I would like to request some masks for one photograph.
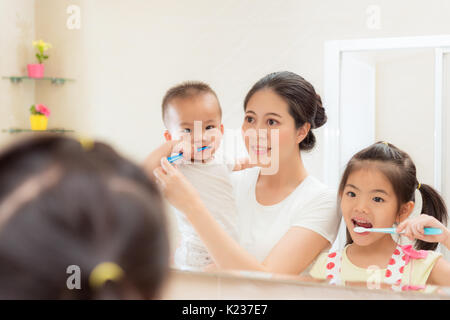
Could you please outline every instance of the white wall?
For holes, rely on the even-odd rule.
[[[46,65],[47,75],[75,78],[77,82],[58,87],[45,83],[36,85],[34,96],[32,84],[12,85],[3,79],[0,84],[0,106],[4,115],[0,120],[1,126],[28,125],[28,105],[35,101],[48,104],[53,113],[49,123],[50,127],[65,127],[106,140],[137,161],[143,160],[146,154],[162,141],[163,126],[160,114],[160,105],[163,94],[168,87],[183,80],[196,79],[208,82],[217,91],[224,110],[224,123],[226,128],[239,128],[243,119],[242,102],[246,93],[253,83],[267,73],[279,70],[290,70],[300,74],[312,83],[321,94],[323,86],[323,45],[325,40],[383,37],[450,34],[450,0],[435,0],[428,2],[421,0],[316,0],[230,0],[226,1],[214,0],[146,0],[0,0],[1,36],[0,47],[6,58],[0,59],[1,74],[25,73],[26,63],[34,60],[30,40],[40,37],[54,45]],[[323,127],[317,131],[318,147],[304,158],[311,174],[323,180]],[[66,29],[67,7],[73,3],[81,7],[81,30]],[[381,29],[369,29],[366,23],[368,18],[366,10],[369,5],[379,5],[381,10]],[[422,130],[428,134],[432,129],[427,121]],[[2,133],[2,142],[8,138]]]
[[[377,74],[376,88],[377,92],[376,113],[376,140],[387,141],[392,143],[409,154],[415,163],[419,182],[434,186],[434,50],[399,50],[398,56],[378,62],[376,66]]]
[[[82,1],[72,0],[37,0],[36,5],[36,39],[41,39],[52,44],[53,48],[48,51],[49,59],[45,62],[45,76],[60,77],[75,79],[75,82],[68,82],[61,86],[56,86],[46,82],[37,82],[36,87],[36,102],[46,104],[52,111],[48,124],[49,128],[57,128],[73,129],[79,132],[87,132],[89,127],[91,94],[90,89],[89,77],[94,75],[89,73],[88,66],[90,59],[89,54],[85,49],[85,41],[89,36],[89,30],[85,28],[78,30],[70,30],[65,26],[69,15],[66,11],[69,5],[81,5]]]
[[[322,92],[323,46],[324,40],[370,37],[436,34],[450,32],[450,22],[446,14],[450,8],[450,2],[443,0],[437,0],[425,5],[422,0],[382,1],[356,0],[337,1],[327,0],[316,1],[296,0],[291,1],[249,0],[212,1],[208,0],[179,1],[101,0],[89,1],[83,0],[41,0],[36,3],[37,33],[55,45],[47,65],[49,72],[75,78],[78,82],[55,90],[49,85],[38,92],[40,100],[47,101],[56,111],[52,123],[67,126],[108,140],[124,152],[139,161],[162,140],[163,125],[160,119],[160,103],[165,90],[173,84],[188,79],[199,79],[210,83],[217,92],[224,108],[224,125],[229,128],[239,128],[243,118],[242,101],[250,86],[263,75],[276,70],[289,70],[299,73],[312,82],[318,92]],[[306,157],[307,168],[317,177],[322,178],[322,129],[318,129],[318,148]],[[67,30],[64,23],[68,16],[65,10],[69,4],[80,4],[82,21],[81,30]],[[373,3],[381,6],[381,30],[372,30],[366,27],[366,8]]]
[[[0,77],[26,74],[28,61],[34,61],[34,54],[31,42],[35,39],[34,0],[0,0],[0,50],[1,54],[0,63]],[[21,127],[25,126],[29,127],[29,108],[34,102],[34,84],[31,82],[23,82],[21,85],[13,84],[8,80],[0,79],[0,146],[3,146],[11,140],[12,136],[6,133],[1,132],[2,129],[7,129],[11,127]]]

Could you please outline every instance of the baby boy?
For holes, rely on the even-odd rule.
[[[222,120],[222,111],[216,94],[207,84],[200,82],[186,82],[169,89],[163,98],[162,109],[163,120],[166,127],[164,134],[165,140],[182,140],[190,142],[190,157],[176,162],[178,168],[183,174],[198,191],[203,202],[214,217],[233,238],[237,240],[236,218],[237,212],[230,177],[230,171],[244,168],[241,164],[228,165],[215,158],[215,153],[220,145],[222,135],[224,131]],[[182,213],[174,208],[181,240],[174,257],[175,266],[179,268],[202,269],[213,262],[206,248],[192,226]]]

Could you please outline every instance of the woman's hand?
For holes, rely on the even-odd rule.
[[[161,166],[153,170],[153,174],[155,175],[157,184],[159,185],[163,194],[172,205],[183,213],[188,214],[192,212],[202,204],[200,197],[196,189],[192,185],[174,165],[169,163],[166,157],[162,157],[160,161]]]
[[[149,154],[146,159],[144,163],[144,168],[150,177],[150,178],[154,180],[154,176],[153,172],[156,168],[160,166],[161,158],[166,158],[175,153],[177,154],[183,152],[183,157],[185,160],[190,158],[190,146],[188,146],[186,140],[168,140],[163,144]],[[185,148],[187,152],[184,152]]]
[[[403,235],[407,237],[411,240],[417,239],[422,240],[428,242],[438,242],[444,244],[449,249],[450,235],[450,231],[440,222],[435,218],[429,215],[425,214],[421,214],[418,218],[407,219],[398,225],[396,232],[406,231]],[[440,228],[443,232],[439,235],[424,235],[424,228],[427,227]]]

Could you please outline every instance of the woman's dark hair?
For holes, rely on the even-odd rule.
[[[169,261],[169,245],[162,199],[156,186],[138,166],[122,157],[106,144],[96,142],[88,149],[83,148],[77,140],[60,136],[49,135],[26,139],[11,146],[0,154],[0,248],[0,299],[117,299],[130,298],[133,294],[138,298],[152,298],[156,296],[167,274]],[[101,262],[113,262],[123,270],[123,277],[116,281],[108,281],[98,288],[92,287],[89,282],[91,271]],[[67,268],[72,265],[79,266],[81,289],[69,289],[67,283],[71,275]]]
[[[244,110],[246,110],[248,102],[255,93],[263,89],[271,89],[278,95],[285,100],[289,107],[289,113],[294,119],[297,130],[306,123],[310,123],[311,127],[306,137],[299,145],[300,150],[305,151],[312,150],[315,145],[316,139],[312,130],[320,127],[326,123],[327,117],[320,97],[315,91],[314,87],[302,77],[292,72],[285,71],[268,74],[258,81],[250,90],[247,94],[244,101]]]
[[[375,165],[391,183],[397,198],[398,206],[397,211],[404,204],[410,201],[415,201],[415,190],[419,187],[419,183],[416,176],[416,168],[412,160],[408,154],[390,143],[382,142],[377,142],[354,155],[347,164],[340,183],[338,193],[340,201],[349,176],[354,171],[371,165]],[[421,214],[426,214],[434,217],[445,225],[447,222],[447,209],[444,201],[437,191],[428,185],[421,183],[419,190],[422,197],[422,209]],[[415,244],[416,249],[431,250],[435,250],[438,244],[417,240]],[[347,245],[353,242],[347,228]]]

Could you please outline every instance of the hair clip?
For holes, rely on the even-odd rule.
[[[387,146],[389,146],[388,142],[385,141],[381,142]]]
[[[97,288],[102,286],[107,281],[119,281],[123,277],[124,271],[120,266],[113,262],[104,262],[97,265],[91,272],[89,279],[89,283],[92,288]]]
[[[420,190],[421,184],[419,182],[417,189]]]
[[[93,139],[86,137],[79,137],[78,140],[81,145],[85,151],[89,151],[89,150],[93,149],[95,142]]]

